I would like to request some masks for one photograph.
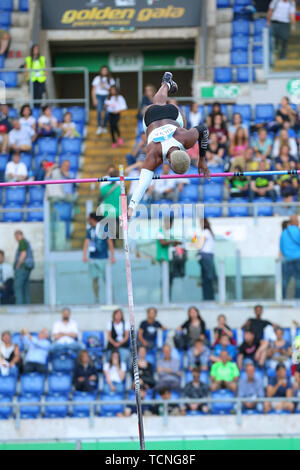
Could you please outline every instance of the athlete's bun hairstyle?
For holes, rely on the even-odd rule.
[[[190,167],[191,161],[189,156],[185,151],[181,150],[176,150],[171,153],[170,158],[170,162],[172,170],[177,174],[185,174],[188,170]]]

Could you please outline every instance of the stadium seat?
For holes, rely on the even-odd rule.
[[[19,10],[24,12],[28,12],[29,10],[29,5],[28,1],[30,0],[19,0]]]
[[[5,11],[13,11],[14,7],[13,4],[13,0],[0,0],[0,10]]]
[[[29,222],[43,222],[44,220],[44,212],[39,210],[34,210],[36,211],[31,211],[26,214],[26,221]],[[43,203],[36,202],[34,203],[29,203],[27,207],[31,209],[43,209]]]
[[[72,384],[72,379],[71,375],[67,374],[59,373],[51,373],[48,377],[48,381],[49,393],[52,394],[62,394],[66,395],[66,394],[70,393]]]
[[[258,206],[257,213],[258,216],[273,216],[274,212],[274,210],[272,206]],[[272,204],[273,203],[272,199],[268,198],[263,198],[261,197],[257,199],[253,202],[262,203],[268,203]]]
[[[199,198],[199,187],[195,185],[187,184],[185,184],[182,191],[181,192],[179,198],[179,202],[187,202],[194,203],[198,202]]]
[[[203,187],[203,201],[204,203],[209,202],[222,202],[223,200],[223,186],[220,185],[213,182],[208,183],[210,184],[205,184]]]
[[[16,392],[17,380],[15,376],[10,375],[8,376],[0,376],[0,396],[7,396],[11,397],[11,396],[15,395]]]
[[[112,417],[117,415],[117,413],[123,413],[124,409],[124,405],[120,404],[106,404],[102,403],[100,409],[100,416],[108,417]],[[117,402],[124,399],[124,395],[120,394],[101,394],[101,400],[102,402],[109,401],[115,401]]]
[[[222,217],[222,207],[209,207],[205,206],[204,209],[204,217],[207,218],[217,218]],[[207,203],[215,203],[215,201],[213,200],[208,200]]]
[[[18,402],[20,403],[24,403],[25,405],[21,407],[20,408],[20,413],[21,419],[37,419],[41,412],[41,408],[37,405],[31,405],[28,403],[39,402],[40,402],[40,396],[38,396],[31,394],[25,394],[27,395],[22,395],[18,397]],[[28,405],[25,404],[27,403]]]
[[[55,212],[55,215],[59,217],[59,220],[66,222],[66,235],[68,239],[70,232],[70,225],[72,213],[72,205],[71,203],[62,201],[63,202],[57,202],[53,204],[53,208]]]
[[[233,49],[231,52],[231,65],[247,65],[249,61],[248,51],[241,49]]]
[[[25,187],[7,187],[5,193],[5,203],[7,204],[14,203],[19,205],[20,206],[25,205],[26,191]]]
[[[201,382],[207,385],[209,384],[209,372],[207,371],[201,371],[200,376],[200,382]],[[192,381],[193,381],[193,376],[191,371],[190,370],[186,370],[185,373],[185,382],[188,383]]]
[[[45,188],[42,186],[33,186],[29,188],[29,203],[34,204],[32,203],[36,203],[43,204],[45,192]]]
[[[59,163],[60,167],[61,165],[64,160],[68,160],[70,163],[70,171],[72,171],[76,173],[78,171],[79,163],[79,155],[75,154],[61,154],[59,158]]]
[[[56,155],[58,152],[58,141],[56,138],[52,137],[43,137],[38,139],[38,152],[39,154],[52,155]]]
[[[259,46],[254,46],[253,51],[252,58],[253,56],[253,64],[258,65],[262,65],[264,62],[264,58],[263,47]]]
[[[11,13],[10,11],[0,10],[0,28],[5,29],[9,28],[11,24]]]
[[[263,30],[263,29],[267,27],[267,20],[265,18],[261,18],[254,21],[254,36],[256,36],[262,34]]]
[[[80,155],[81,151],[81,146],[82,140],[78,138],[73,139],[67,138],[63,138],[61,141],[61,154],[73,154]]]
[[[258,123],[269,122],[273,121],[275,112],[274,105],[272,104],[257,104],[255,107],[255,122]]]
[[[31,373],[29,374],[24,374],[22,375],[20,380],[21,388],[21,394],[25,395],[27,394],[31,394],[39,396],[43,394],[44,393],[44,389],[45,377],[43,374]]]
[[[247,217],[249,214],[249,210],[247,206],[231,206],[233,207],[229,207],[228,216],[231,217]],[[247,203],[250,201],[246,198],[232,198],[228,200],[228,203],[233,204],[243,203]]]
[[[239,6],[244,7],[252,5],[252,1],[250,0],[234,0],[234,6]]]
[[[39,108],[32,108],[32,115],[36,120],[37,122],[41,114],[41,109]]]
[[[17,119],[19,116],[19,112],[16,108],[10,107],[9,108],[8,113],[8,117],[11,119]]]
[[[18,85],[18,76],[17,72],[11,71],[3,71],[5,72],[0,72],[0,80],[4,82],[6,87],[9,88],[16,88]],[[2,13],[0,11],[0,19]],[[1,23],[0,25],[1,27]]]
[[[103,348],[104,346],[104,332],[102,331],[83,331],[82,334],[82,341],[86,346],[88,349],[99,348]]]
[[[52,368],[53,372],[57,372],[72,373],[74,369],[75,365],[75,359],[72,357],[68,355],[64,354],[60,354],[58,355],[54,355],[51,360]]]
[[[233,104],[232,112],[233,114],[238,113],[242,115],[243,121],[250,122],[252,121],[252,110],[251,105],[243,104],[235,104],[234,106]]]
[[[82,403],[77,405],[72,405],[72,416],[75,417],[89,417],[91,408],[89,404]],[[95,395],[90,393],[76,391],[73,395],[73,401],[86,402],[94,401],[95,399]]]
[[[0,55],[0,69],[4,68],[5,64],[4,66],[5,62],[5,57],[4,55]]]
[[[32,163],[32,155],[27,153],[21,153],[21,159],[20,161],[24,163],[28,171],[29,172],[30,172]]]
[[[291,346],[292,344],[292,336],[291,329],[289,328],[284,328],[284,332],[283,337],[286,342]]]
[[[8,161],[9,155],[7,154],[0,154],[0,171],[6,172],[5,171],[6,165]]]
[[[242,35],[243,34],[240,34],[232,36],[232,49],[239,49],[248,51],[249,45],[249,40],[248,36]]]
[[[60,402],[68,401],[68,397],[63,395],[51,394],[50,394],[45,397],[45,402],[54,402],[58,404],[56,405],[46,405],[45,408],[45,412],[44,417],[47,418],[64,418],[67,416],[68,408],[66,405],[59,405]]]
[[[231,6],[231,0],[217,0],[217,8],[230,8]]]
[[[233,80],[232,68],[230,67],[218,67],[214,69],[214,82],[217,83],[231,83]]]
[[[231,413],[234,409],[234,403],[232,402],[223,402],[222,401],[218,402],[212,403],[211,410],[212,414],[231,414]],[[211,397],[213,399],[226,399],[233,398],[235,397],[234,393],[228,390],[223,389],[215,392],[212,392]]]
[[[0,420],[9,419],[11,416],[13,412],[13,407],[8,405],[12,405],[11,400],[12,399],[8,396],[0,396],[0,404],[6,404],[7,402],[8,407],[0,406]]]
[[[76,123],[85,123],[85,108],[77,106],[73,106],[68,108],[67,111],[71,113],[72,117],[72,121]]]
[[[236,20],[232,22],[232,33],[233,35],[242,34],[248,36],[250,33],[250,21],[249,21],[241,19],[240,20]]]
[[[16,209],[21,209],[20,204],[14,203],[10,203],[8,204],[4,204],[4,209],[8,209],[11,211],[4,213],[3,214],[2,221],[5,222],[21,222],[23,219],[23,212],[19,210],[20,211],[16,211]]]
[[[59,107],[52,107],[51,110],[52,116],[56,118],[58,122],[62,122],[63,121],[63,117],[64,113],[63,114],[63,109]]]
[[[237,70],[237,82],[244,83],[248,83],[250,80],[251,72],[251,68],[249,71],[249,67],[238,67]],[[252,68],[252,82],[255,82],[256,80],[256,72],[255,68]]]
[[[83,123],[75,123],[76,129],[78,133],[79,133],[82,138],[84,137],[84,130],[85,124]]]

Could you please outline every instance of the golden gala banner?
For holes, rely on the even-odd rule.
[[[43,29],[81,29],[136,28],[194,27],[200,25],[201,7],[201,0],[99,0],[42,0],[42,23]]]

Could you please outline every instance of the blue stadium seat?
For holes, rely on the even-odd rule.
[[[56,138],[50,137],[44,137],[38,139],[38,152],[39,154],[52,155],[56,155],[58,152],[58,141]]]
[[[10,11],[6,11],[2,10],[1,12],[0,10],[0,27],[2,27],[2,29],[6,29],[10,27],[11,23],[11,13]]]
[[[7,11],[13,11],[14,7],[13,6],[13,0],[0,0],[0,10]]]
[[[33,186],[29,188],[29,201],[31,204],[36,203],[43,204],[45,192],[45,188],[42,186]]]
[[[249,67],[238,67],[237,70],[237,82],[243,83],[247,83],[250,81],[250,77],[251,71],[249,74]],[[255,68],[252,68],[252,82],[255,82],[256,80],[256,72]]]
[[[20,205],[20,206],[25,204],[26,192],[26,191],[25,187],[7,187],[5,193],[5,203],[9,204],[10,203],[15,203]]]
[[[4,68],[5,64],[5,57],[4,55],[0,55],[0,69],[3,68]]]
[[[16,391],[17,380],[15,376],[10,375],[8,376],[0,376],[0,395],[7,396],[11,397],[11,396],[15,395]]]
[[[17,72],[9,71],[3,71],[5,72],[0,72],[0,80],[2,80],[7,88],[16,88],[18,85],[18,77]],[[1,18],[1,14],[0,12],[0,16]]]
[[[11,400],[12,399],[8,396],[0,396],[0,404],[6,404],[6,402],[8,406],[6,407],[0,407],[0,420],[8,419],[11,417],[13,410],[12,406],[10,406],[8,405],[12,405]]]
[[[238,113],[242,115],[243,121],[250,122],[252,121],[252,110],[251,105],[245,104],[234,104],[232,108],[232,112],[233,114]]]
[[[203,187],[203,202],[222,202],[223,200],[223,186],[213,182],[208,183],[210,184],[205,184]]]
[[[72,416],[75,417],[88,417],[90,414],[90,405],[84,403],[76,405],[72,405]],[[92,393],[80,392],[76,391],[73,395],[73,401],[89,402],[95,400],[95,395],[91,394]]]
[[[72,205],[71,203],[62,201],[63,202],[57,202],[53,204],[54,209],[58,212],[60,220],[68,222],[71,220],[72,210]]]
[[[221,402],[212,403],[211,410],[212,414],[230,414],[234,409],[234,403],[232,402],[225,402],[219,401]],[[221,390],[214,392],[212,392],[211,397],[211,398],[216,399],[227,399],[234,398],[235,396],[233,392],[223,389],[225,390]]]
[[[198,202],[199,198],[199,187],[195,185],[187,184],[185,184],[180,194],[179,198],[179,202],[187,202],[194,203]]]
[[[230,67],[218,67],[214,69],[214,82],[217,83],[231,83],[233,80],[232,68]]]
[[[249,61],[248,52],[248,51],[241,49],[233,49],[231,52],[231,65],[247,65]]]
[[[21,153],[21,162],[23,162],[27,168],[28,171],[30,171],[32,163],[32,155],[27,153]]]
[[[249,37],[241,34],[238,35],[236,35],[232,36],[232,49],[240,49],[245,50],[247,51],[249,47]]]
[[[151,350],[147,350],[146,357],[147,362],[149,362],[152,366],[154,371],[155,369],[156,371],[156,353],[155,349]]]
[[[0,171],[6,172],[5,171],[6,165],[8,161],[9,155],[7,154],[0,154]]]
[[[255,376],[258,380],[259,379],[263,380],[264,378],[264,372],[260,369],[256,369],[255,374]],[[247,377],[246,371],[243,368],[240,372],[240,379],[243,379]]]
[[[43,222],[44,220],[44,215],[43,211],[37,210],[35,211],[31,211],[27,213],[26,217],[26,221],[29,222]],[[43,203],[35,202],[33,203],[29,203],[27,207],[29,208],[42,209],[43,209]]]
[[[53,374],[49,374],[48,379],[49,393],[52,394],[66,394],[70,393],[72,384],[72,379],[71,375],[67,374],[59,373],[51,373]]]
[[[244,7],[252,5],[252,1],[250,0],[234,0],[234,6],[240,6]]]
[[[63,154],[59,156],[59,165],[61,165],[64,160],[68,160],[70,163],[70,171],[76,172],[78,171],[79,163],[79,155],[75,154]]]
[[[2,222],[21,222],[23,219],[23,212],[19,211],[15,211],[15,209],[20,209],[21,205],[18,203],[7,203],[9,204],[4,204],[4,209],[9,209],[13,211],[11,211],[3,214]]]
[[[243,34],[247,36],[250,34],[250,21],[240,19],[232,22],[232,34],[235,35],[239,34]]]
[[[22,375],[20,380],[21,386],[21,394],[25,395],[26,394],[31,394],[39,396],[43,394],[44,390],[45,376],[42,374],[32,373],[28,373],[30,374],[24,374]]]
[[[83,331],[82,334],[82,341],[86,346],[88,349],[92,349],[94,347],[99,348],[103,348],[104,346],[104,332],[102,331]],[[92,345],[94,344],[95,346]]]
[[[222,217],[222,207],[209,207],[205,206],[204,209],[204,217],[207,218],[217,218]],[[215,203],[215,201],[214,200],[210,200],[206,202],[209,203]]]
[[[217,8],[227,8],[231,7],[231,0],[217,0]]]
[[[267,25],[267,20],[265,18],[261,18],[254,21],[254,36],[261,34],[262,34],[263,30]]]
[[[52,357],[51,361],[52,365],[53,372],[57,372],[72,373],[74,369],[75,365],[75,359],[72,357],[68,355],[64,354],[60,354]]]
[[[261,46],[254,46],[253,49],[253,64],[258,65],[262,65],[264,62],[264,58],[263,47]]]
[[[58,122],[62,122],[63,121],[63,117],[64,113],[63,114],[63,109],[59,107],[53,107],[51,108],[52,116],[56,118]]]
[[[37,419],[40,414],[42,408],[36,405],[30,405],[29,403],[38,402],[40,402],[40,396],[32,395],[34,394],[25,394],[27,395],[22,395],[18,397],[18,402],[20,403],[24,403],[25,405],[21,407],[20,408],[20,413],[21,419]],[[27,403],[29,404],[27,406],[26,403]]]
[[[291,329],[289,328],[284,328],[284,332],[283,337],[286,342],[290,345],[292,345],[292,338]]]
[[[258,216],[273,216],[274,212],[273,207],[271,206],[258,206],[258,208],[257,212]],[[263,198],[261,197],[257,199],[253,202],[264,203],[268,203],[272,204],[272,199],[268,198]]]
[[[69,138],[63,138],[61,141],[61,154],[66,154],[70,153],[71,154],[75,154],[80,155],[81,151],[81,146],[82,140],[78,138],[71,139]]]
[[[249,211],[248,207],[244,206],[238,206],[234,207],[233,205],[233,207],[229,207],[228,216],[231,217],[246,217],[249,215]],[[228,202],[234,204],[243,203],[247,203],[250,201],[246,198],[232,198],[228,200]]]
[[[273,121],[274,119],[275,109],[273,104],[257,104],[255,107],[255,123],[260,123]]]
[[[33,108],[32,111],[32,115],[36,120],[37,122],[38,120],[41,115],[41,109],[39,108]]]
[[[296,330],[296,336],[300,335],[300,327],[297,327]]]
[[[29,10],[29,5],[28,0],[19,0],[19,10],[24,12],[28,12]]]
[[[16,108],[10,107],[9,106],[8,117],[11,119],[17,119],[19,116],[19,112]]]
[[[73,106],[68,108],[67,111],[71,113],[72,117],[72,121],[76,123],[85,123],[85,108],[77,106]]]
[[[200,376],[200,382],[201,382],[207,385],[209,384],[209,372],[207,371],[201,371]],[[191,371],[190,370],[186,370],[185,373],[185,382],[188,383],[192,381],[193,381],[193,376]]]
[[[59,403],[61,402],[68,401],[68,397],[63,395],[51,394],[50,394],[45,397],[45,402],[54,402],[58,404],[56,405],[46,405],[45,408],[45,412],[44,417],[47,418],[64,418],[67,416],[68,408],[66,405],[60,405]]]
[[[118,404],[106,404],[105,406],[104,402],[101,406],[100,411],[100,415],[106,417],[112,417],[117,415],[117,413],[123,413],[124,409],[124,405]],[[124,399],[124,395],[120,394],[101,394],[101,400],[102,402],[109,401],[116,401],[116,402]]]
[[[83,123],[75,123],[76,129],[78,133],[79,133],[82,138],[83,138],[84,134],[84,130],[85,124]]]

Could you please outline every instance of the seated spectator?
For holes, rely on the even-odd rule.
[[[153,415],[152,410],[152,405],[145,404],[143,403],[144,401],[147,397],[147,392],[146,388],[142,385],[140,387],[140,396],[142,404],[141,407],[143,416],[151,416]],[[119,417],[123,416],[125,417],[129,417],[137,414],[136,405],[126,405],[124,411],[123,415],[118,414],[117,416]],[[134,390],[134,385],[133,383],[132,389]]]
[[[32,148],[32,142],[34,135],[34,131],[31,127],[27,126],[22,126],[17,118],[12,121],[13,128],[8,135],[8,140],[9,148],[10,152],[30,152]]]
[[[59,132],[59,128],[57,120],[52,114],[51,108],[49,105],[45,105],[42,109],[43,112],[41,116],[39,117],[38,122],[38,133],[39,137],[56,137],[56,136]]]
[[[62,137],[65,138],[80,138],[81,136],[78,131],[77,131],[75,122],[72,121],[72,115],[70,112],[66,112],[63,117],[63,121],[59,126],[62,130]]]
[[[210,374],[211,378],[211,391],[213,392],[224,388],[236,393],[237,389],[237,385],[239,374],[239,370],[236,363],[230,361],[228,353],[226,350],[222,350],[220,354],[220,361],[213,364]]]
[[[232,119],[233,124],[229,126],[228,133],[228,134],[230,141],[233,141],[237,131],[240,127],[244,129],[246,137],[247,139],[249,135],[249,134],[247,125],[243,124],[243,119],[240,113],[235,113],[233,116],[233,121]]]
[[[226,145],[228,137],[228,133],[226,127],[226,125],[222,117],[222,114],[215,114],[212,119],[212,124],[209,128],[209,131],[210,135],[214,133],[217,134],[219,144]]]
[[[51,345],[49,339],[49,332],[46,328],[41,330],[37,337],[32,336],[26,329],[22,329],[21,332],[23,343],[27,352],[26,352],[23,370],[24,373],[31,373],[36,372],[42,374],[46,374],[48,369],[47,361]]]
[[[3,250],[0,250],[0,305],[14,304],[14,290],[13,286],[14,280],[14,275],[13,268],[10,264],[5,262],[5,254]]]
[[[19,120],[21,127],[28,127],[34,131],[35,134],[36,130],[36,120],[32,115],[32,111],[29,105],[30,104],[26,104],[21,107],[20,114],[21,118]]]
[[[207,127],[212,127],[213,125],[213,121],[216,114],[221,115],[222,119],[222,123],[223,121],[226,125],[227,117],[226,115],[222,113],[221,108],[221,104],[218,102],[214,102],[212,106],[212,110],[211,112],[207,117],[206,121]]]
[[[206,156],[208,166],[213,167],[211,168],[218,166],[223,165],[223,158],[225,154],[225,145],[219,143],[217,134],[214,133],[210,135],[210,139],[208,148]]]
[[[209,390],[208,386],[200,381],[200,368],[194,367],[192,371],[193,380],[185,385],[183,392],[183,397],[190,399],[202,399],[207,397]],[[186,414],[187,411],[200,411],[203,413],[207,414],[209,410],[207,404],[203,403],[202,404],[194,403],[191,403],[181,406],[181,410],[182,414]]]
[[[300,398],[300,367],[298,364],[298,369],[296,370],[295,375],[293,387],[293,391],[292,392],[294,397],[299,398]],[[295,403],[295,407],[294,411],[299,413],[300,411],[300,401]]]
[[[0,154],[4,154],[8,152],[8,137],[7,128],[5,124],[0,124]]]
[[[249,191],[249,182],[246,176],[239,177],[233,176],[226,179],[225,184],[228,190],[230,197],[230,198],[239,197],[239,198],[244,197],[248,197]],[[238,165],[234,167],[234,171],[243,171],[241,167],[241,166]]]
[[[251,360],[247,360],[245,363],[245,368],[246,376],[240,377],[239,381],[238,390],[238,397],[247,399],[262,398],[265,396],[264,389],[263,379],[257,376],[255,366]],[[243,407],[243,410],[254,410],[261,411],[262,405],[261,403],[254,401],[246,401],[242,403]]]
[[[4,104],[3,103],[0,107],[0,125],[5,125],[8,133],[12,130],[12,125],[11,120],[9,117],[9,109],[8,105]]]
[[[129,324],[126,320],[125,322],[123,312],[121,309],[118,309],[113,312],[112,321],[107,322],[107,345],[108,355],[109,357],[112,350],[116,350],[120,353],[121,361],[127,363],[129,355]]]
[[[118,350],[113,350],[111,353],[110,360],[104,364],[103,369],[105,381],[103,388],[103,392],[108,394],[116,392],[117,393],[124,393],[124,382],[126,374],[126,363],[121,360],[120,355]]]
[[[25,164],[24,163],[19,160],[21,160],[21,156],[19,152],[14,152],[13,157],[12,155],[12,160],[7,163],[5,170],[5,180],[8,182],[19,182],[27,180],[28,174],[27,168]]]
[[[259,161],[271,157],[272,145],[272,141],[268,136],[267,132],[265,128],[260,128],[258,132],[258,136],[255,140],[254,138],[251,145],[255,153],[255,158]]]
[[[167,330],[160,322],[156,320],[157,314],[157,309],[153,307],[147,309],[147,319],[141,322],[138,332],[138,340],[140,344],[144,346],[148,349],[152,349],[156,347],[157,343],[157,334],[159,329]]]
[[[11,40],[11,37],[8,31],[4,29],[1,29],[0,32],[0,55],[4,55],[7,56],[8,54],[9,49]]]
[[[171,347],[166,344],[162,349],[162,358],[159,359],[157,363],[157,372],[158,374],[157,389],[165,388],[169,388],[173,390],[177,390],[180,389],[180,367],[179,360],[171,357]]]
[[[203,371],[207,371],[209,367],[210,356],[210,352],[209,348],[205,345],[205,343],[203,339],[197,339],[194,343],[194,344],[193,348],[189,349],[188,352],[188,366],[191,371],[196,367],[202,370]]]
[[[300,130],[300,105],[299,103],[298,108],[296,114],[296,122],[294,128],[296,132],[299,132]],[[300,141],[300,137],[298,136],[299,137],[299,141]],[[300,142],[297,143],[300,144]]]
[[[204,342],[206,339],[205,333],[206,329],[206,325],[200,314],[199,310],[194,306],[189,308],[188,313],[188,320],[183,323],[177,330],[178,333],[182,333],[181,337],[184,338],[180,341],[184,344],[180,345],[182,346],[174,344],[180,349],[187,349],[192,346],[197,339],[202,339]]]
[[[276,158],[281,155],[281,151],[283,146],[288,146],[289,150],[289,154],[297,160],[297,158],[298,152],[296,139],[289,136],[289,134],[287,130],[283,129],[280,133],[278,137],[275,139],[272,154],[272,158]]]
[[[229,337],[231,344],[235,345],[237,343],[236,342],[233,337],[234,335],[230,327],[228,326],[226,317],[224,314],[220,314],[217,319],[217,327],[214,328],[214,342],[213,346],[214,346],[219,343],[222,335],[225,334]]]
[[[178,202],[178,192],[177,188],[178,182],[174,179],[163,179],[165,180],[154,181],[151,185],[147,192],[147,195],[151,201],[157,201],[162,199],[166,199],[174,202]],[[162,175],[170,175],[170,168],[168,164],[163,164],[162,169]]]
[[[284,402],[280,401],[280,398],[289,398],[293,396],[293,391],[292,386],[290,380],[287,376],[287,372],[286,367],[282,364],[278,364],[276,368],[276,377],[269,377],[269,384],[267,387],[266,393],[268,398],[278,398],[279,400],[272,402],[264,402],[264,409],[265,413],[269,413],[272,409],[278,411],[286,411],[293,412],[294,408],[294,402]]]
[[[270,321],[262,319],[263,311],[263,306],[261,305],[256,305],[254,308],[255,318],[249,318],[242,327],[242,329],[249,329],[254,332],[255,336],[255,341],[260,343],[262,345],[262,341],[267,347],[267,343],[263,340],[264,334],[264,329],[269,326],[273,326],[274,328],[277,326],[274,322],[273,325]]]
[[[51,347],[51,353],[58,353],[69,350],[77,352],[82,349],[82,344],[78,341],[79,331],[78,327],[77,322],[71,319],[71,310],[68,308],[64,308],[62,311],[62,315],[61,320],[55,322],[53,326],[52,333],[52,339],[53,343]]]
[[[275,369],[278,363],[283,363],[288,370],[292,364],[292,349],[290,344],[283,338],[284,332],[283,328],[278,327],[275,329],[276,341],[270,341],[270,343],[267,351],[268,365],[270,368]]]
[[[219,343],[214,347],[212,355],[210,356],[210,360],[213,362],[219,362],[220,360],[220,355],[223,350],[226,350],[230,361],[236,361],[236,354],[237,356],[236,347],[232,345],[228,336],[225,332],[221,337]]]
[[[293,126],[295,125],[296,121],[296,113],[291,106],[289,97],[284,97],[281,99],[281,103],[276,113],[275,119],[275,123],[271,123],[271,130],[276,133],[279,129],[283,129],[286,122],[288,122]]]
[[[244,342],[240,345],[239,349],[238,360],[237,359],[239,370],[242,370],[245,360],[250,360],[253,362],[257,363],[259,367],[263,367],[265,363],[267,350],[267,343],[260,344],[260,343],[255,337],[254,332],[250,329],[246,329],[244,333]]]
[[[201,112],[199,109],[199,105],[197,102],[193,102],[195,103],[192,103],[188,117],[188,119],[187,120],[191,128],[195,127],[199,125],[203,122],[203,117]]]
[[[297,169],[297,164],[295,159],[289,152],[289,146],[287,145],[283,145],[281,146],[279,155],[275,160],[275,169],[280,171],[284,170],[288,171],[292,170]]]
[[[54,165],[54,163],[50,162],[46,159],[43,159],[38,167],[36,167],[33,173],[33,180],[37,181],[41,181],[45,180],[46,173],[47,173],[50,167],[51,169]]]
[[[169,401],[173,398],[172,397],[171,391],[169,387],[161,387],[159,390],[160,398],[158,399],[165,401]],[[180,413],[181,415],[180,410],[179,405],[178,405],[174,403],[171,403],[167,405],[167,414],[171,416],[178,416]],[[152,409],[153,414],[160,416],[164,416],[165,414],[165,407],[162,403],[158,405],[154,405]]]
[[[13,343],[11,333],[8,331],[4,331],[1,336],[0,353],[0,359],[1,375],[8,375],[12,374],[14,375],[18,375],[22,365],[22,361],[19,346]]]
[[[146,156],[147,138],[145,133],[143,132],[140,137],[140,140],[135,146],[131,153],[126,156],[128,166],[130,166],[138,162],[140,162],[144,161]]]
[[[276,198],[276,193],[274,189],[274,183],[271,176],[267,175],[261,176],[252,176],[250,184],[250,200],[253,201],[253,199],[262,197],[265,198],[271,198],[273,202],[276,202],[277,196]],[[266,163],[263,161],[259,163],[259,171],[267,171],[268,169]]]
[[[148,362],[146,357],[147,351],[146,347],[142,346],[141,345],[138,349],[138,366],[140,378],[143,384],[146,389],[150,389],[154,388],[155,384],[154,374],[152,365],[149,361]]]
[[[237,159],[237,158],[243,162],[244,162],[245,157],[245,153],[249,145],[248,137],[246,131],[241,127],[239,127],[236,131],[234,136],[230,143],[229,152],[230,157],[233,159]]]
[[[87,350],[82,350],[79,352],[78,359],[73,374],[73,382],[74,386],[77,391],[92,393],[96,391],[97,387],[98,377],[98,372],[91,359]]]
[[[73,179],[76,175],[70,171],[70,160],[63,160],[60,167],[57,165],[50,162],[46,165],[45,180],[62,180]],[[47,198],[56,199],[61,199],[67,201],[72,201],[77,197],[74,193],[74,185],[69,183],[64,184],[47,185],[45,194]]]

